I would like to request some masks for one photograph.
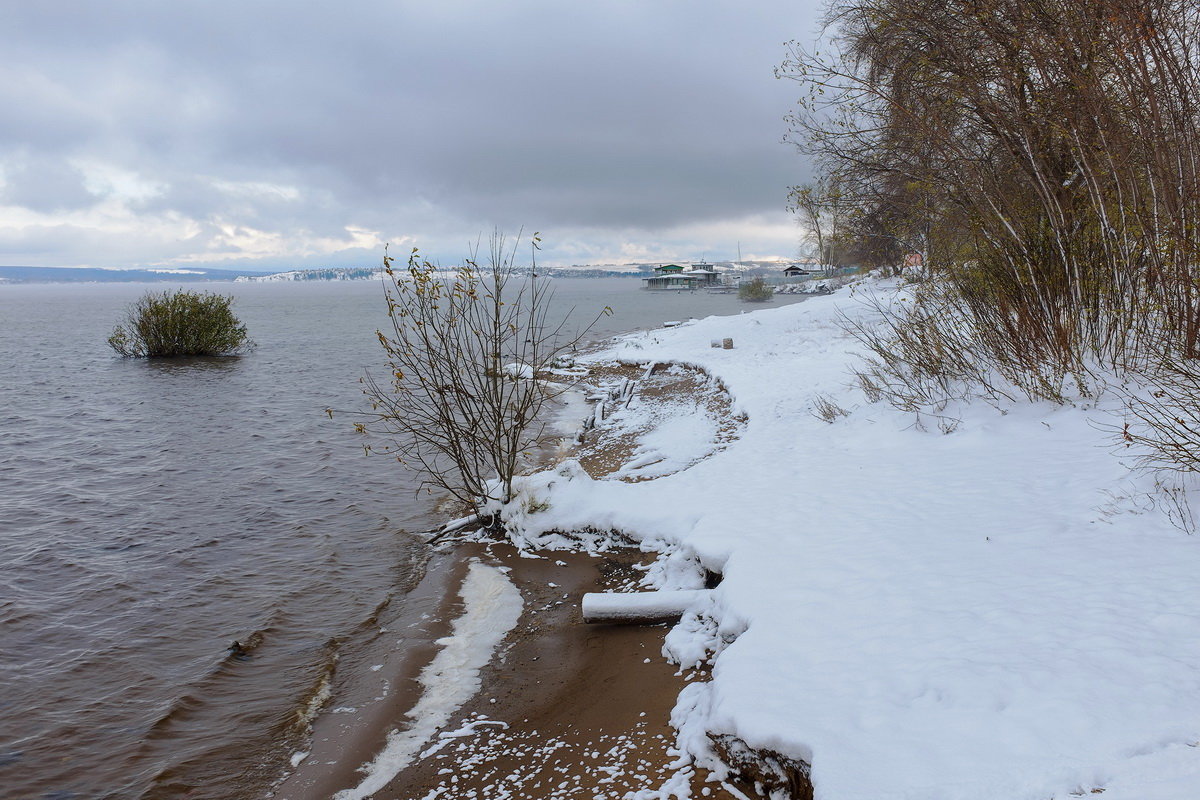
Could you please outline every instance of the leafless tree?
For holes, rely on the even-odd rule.
[[[836,245],[843,232],[843,200],[835,179],[825,176],[814,182],[794,187],[789,192],[789,209],[797,215],[798,221],[803,228],[805,241],[813,247],[819,263],[827,269],[840,261]]]
[[[571,328],[571,313],[556,318],[551,315],[552,285],[536,275],[537,234],[531,240],[533,257],[527,270],[517,269],[518,238],[510,246],[499,232],[493,234],[482,265],[478,257],[478,245],[463,265],[447,271],[422,258],[414,247],[406,266],[398,269],[392,256],[384,256],[385,293],[392,329],[376,333],[387,358],[387,378],[367,374],[361,380],[372,409],[356,427],[373,438],[366,450],[389,454],[424,476],[424,485],[438,488],[477,513],[512,500],[514,478],[548,436],[547,406],[570,387],[560,379],[547,380],[547,373],[566,353],[573,351],[607,308],[580,328]]]
[[[793,119],[794,139],[830,173],[837,175],[859,218],[879,241],[919,242],[940,283],[925,293],[934,307],[953,304],[955,324],[967,324],[978,343],[978,357],[1037,396],[1062,397],[1065,385],[1085,381],[1088,365],[1097,362],[1119,370],[1139,367],[1166,347],[1186,358],[1200,356],[1200,297],[1196,272],[1200,247],[1200,7],[1189,0],[843,0],[830,5],[828,39],[821,56],[795,46],[779,74],[800,82],[806,93]],[[921,325],[938,324],[925,313]]]

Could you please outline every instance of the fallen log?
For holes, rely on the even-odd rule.
[[[474,515],[454,520],[448,523],[438,530],[434,532],[426,539],[426,543],[430,545],[436,544],[443,538],[449,535],[463,530],[474,524],[478,524],[482,527],[486,524],[486,520],[482,516]]]
[[[582,599],[582,614],[585,623],[629,624],[649,624],[678,620],[684,612],[697,603],[711,590],[710,589],[620,593],[585,593]]]

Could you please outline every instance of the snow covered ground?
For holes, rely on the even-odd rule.
[[[852,386],[850,369],[860,348],[837,324],[837,314],[866,315],[862,293],[893,289],[863,284],[803,303],[625,337],[595,359],[680,362],[702,367],[722,380],[747,421],[739,439],[688,469],[650,481],[592,480],[572,462],[528,479],[525,492],[550,505],[513,503],[528,535],[575,529],[615,530],[670,553],[646,579],[657,588],[701,587],[704,567],[722,573],[724,581],[667,636],[666,654],[686,668],[711,662],[712,680],[688,684],[675,709],[681,746],[703,765],[712,766],[709,734],[731,734],[751,745],[810,762],[817,800],[1062,800],[1103,790],[1105,800],[1194,800],[1200,792],[1200,539],[1175,529],[1149,499],[1150,479],[1132,473],[1103,424],[1120,424],[1115,396],[1076,406],[1015,404],[1001,411],[981,403],[949,410],[962,421],[950,434],[882,404],[869,404]],[[660,426],[655,449],[696,448],[684,425]],[[815,410],[823,398],[850,412],[827,424]],[[711,340],[733,337],[733,350],[712,349]]]

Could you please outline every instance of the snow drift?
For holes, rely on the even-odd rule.
[[[546,511],[520,514],[526,538],[571,529],[611,530],[674,554],[673,565],[651,571],[652,589],[698,589],[705,569],[723,573],[724,581],[690,608],[667,639],[667,655],[685,666],[711,663],[711,682],[689,684],[675,711],[681,746],[700,764],[722,770],[712,743],[721,736],[809,764],[817,800],[1047,800],[1103,789],[1105,800],[1192,800],[1200,781],[1200,613],[1193,602],[1200,584],[1200,539],[1182,534],[1153,506],[1151,480],[1131,472],[1102,426],[1120,419],[1117,398],[1067,406],[1016,404],[999,410],[982,404],[947,409],[957,422],[950,434],[885,405],[869,404],[851,388],[850,365],[861,348],[841,331],[837,316],[871,313],[853,294],[845,292],[795,305],[624,337],[596,358],[698,364],[724,382],[747,421],[740,438],[714,457],[672,475],[640,483],[592,479],[570,463],[527,479],[522,491]],[[829,423],[813,409],[829,402],[848,412]],[[712,349],[711,339],[734,337],[737,350]]]

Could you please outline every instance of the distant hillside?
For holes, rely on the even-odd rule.
[[[295,270],[266,274],[255,272],[201,268],[145,269],[57,268],[20,266],[0,266],[0,283],[133,282],[163,282],[176,283],[214,281],[267,282],[380,280],[382,273],[379,268],[348,268],[344,267]],[[576,265],[565,267],[538,267],[537,274],[550,277],[591,278],[649,275],[661,262],[651,263]],[[692,265],[720,271],[735,271],[750,275],[771,274],[783,268],[785,262],[763,261],[744,261],[739,264],[734,262],[696,263]],[[682,265],[693,262],[677,261]]]
[[[238,281],[265,282],[319,281],[377,280],[382,277],[382,270],[378,268],[327,268],[323,269],[292,270],[265,275],[257,275],[238,278]],[[543,277],[578,278],[598,278],[640,276],[651,274],[662,262],[646,263],[575,265],[560,267],[539,266],[536,271]],[[773,261],[715,262],[698,262],[678,261],[682,264],[690,264],[694,268],[704,268],[722,271],[748,272],[752,274],[768,274],[781,270],[788,262]],[[444,267],[447,274],[453,273],[454,267]],[[524,273],[528,268],[518,268],[517,273]]]
[[[305,281],[346,281],[379,280],[383,274],[381,268],[328,268],[324,269],[294,270],[265,275],[244,276],[236,279],[241,282],[282,282]],[[637,273],[630,269],[618,269],[603,267],[595,268],[583,266],[575,266],[566,268],[547,268],[539,267],[537,271],[539,275],[553,277],[602,277],[625,276]],[[446,267],[447,276],[453,273],[453,267]],[[519,268],[518,273],[526,272]]]
[[[173,269],[121,269],[37,267],[21,266],[0,266],[0,283],[74,283],[85,282],[106,283],[129,282],[164,282],[177,283],[211,281],[229,281],[253,274],[249,272],[201,268]]]
[[[381,268],[326,268],[322,269],[294,270],[264,275],[244,275],[235,279],[240,282],[277,282],[300,281],[343,281],[376,280],[380,278],[382,274]]]

